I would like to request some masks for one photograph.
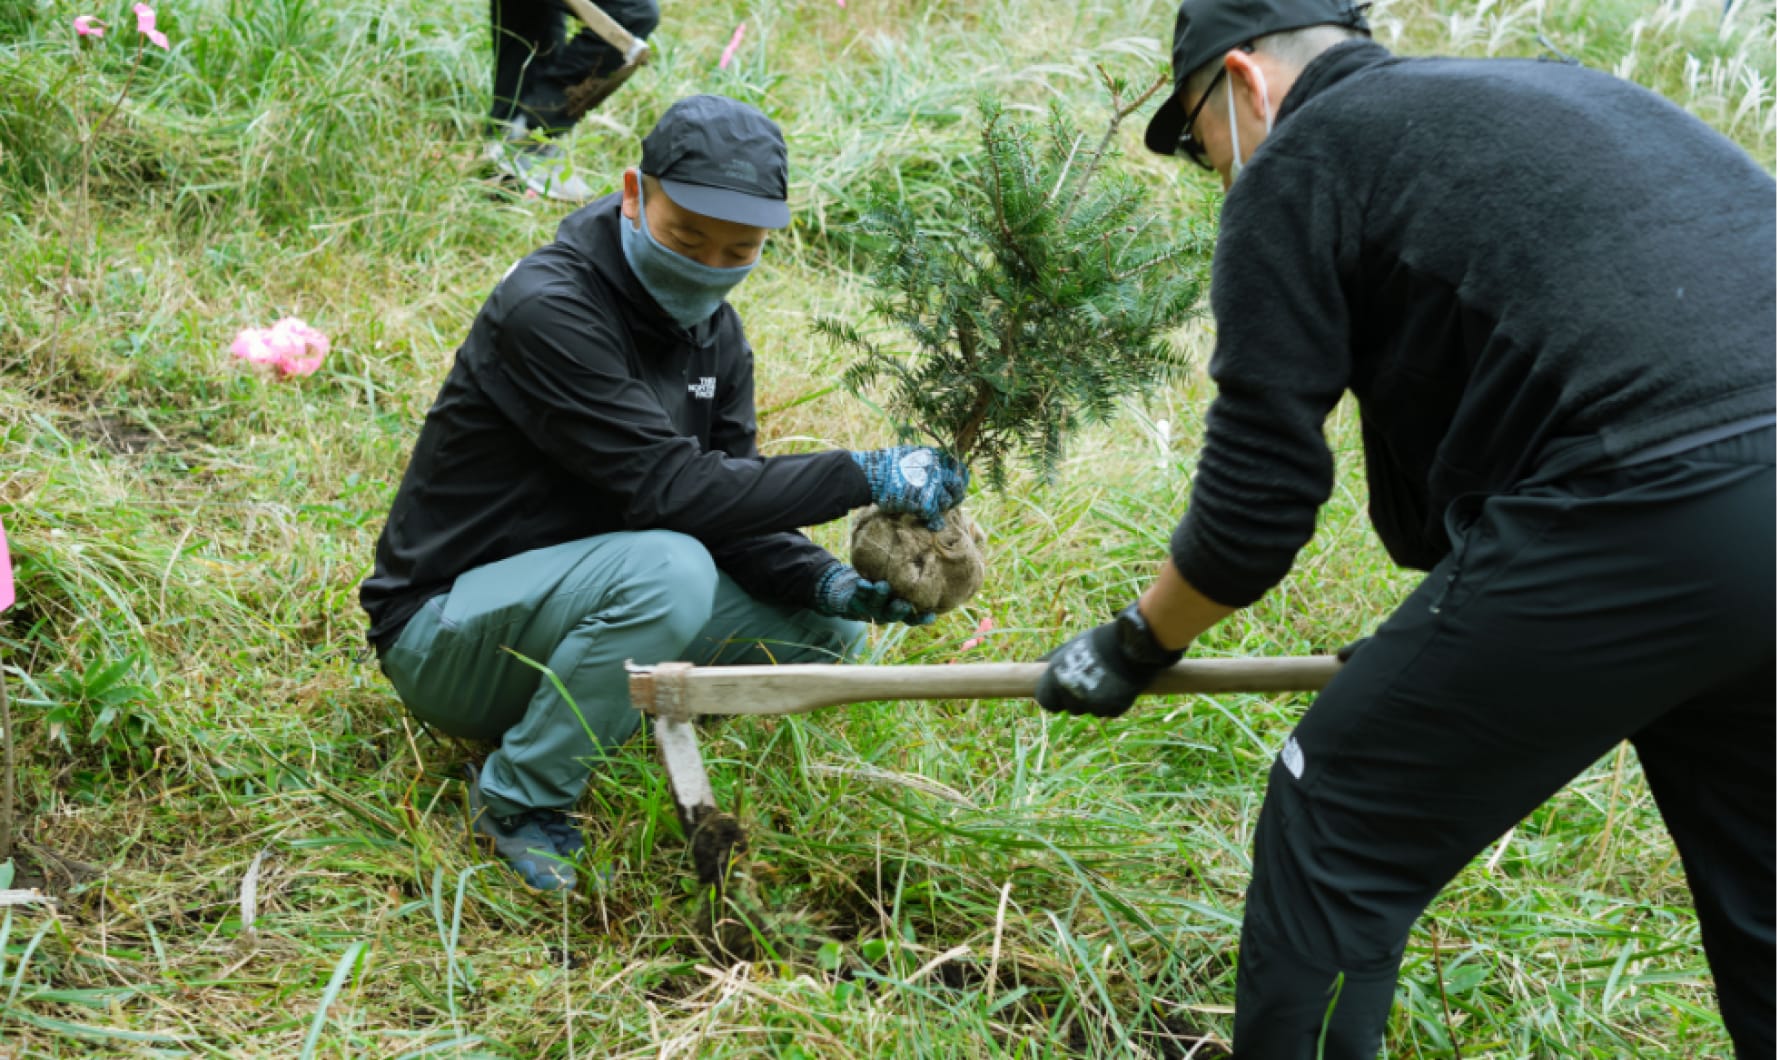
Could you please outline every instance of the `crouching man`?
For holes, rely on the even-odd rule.
[[[753,352],[725,295],[757,264],[769,230],[788,225],[786,148],[778,128],[756,109],[719,96],[695,96],[672,106],[643,141],[641,166],[624,172],[623,189],[568,216],[553,242],[520,261],[494,289],[478,315],[421,429],[360,595],[381,666],[414,716],[446,734],[498,743],[470,788],[475,830],[534,888],[572,889],[583,839],[567,819],[600,756],[633,735],[640,717],[629,705],[624,664],[681,659],[703,664],[836,661],[852,655],[868,622],[931,620],[796,532],[870,503],[936,520],[966,492],[966,471],[936,450],[914,447],[762,457],[756,447]]]

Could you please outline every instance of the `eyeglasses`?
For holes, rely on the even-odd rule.
[[[1215,167],[1210,161],[1203,144],[1193,136],[1192,130],[1197,118],[1209,101],[1213,93],[1227,73],[1227,66],[1220,66],[1218,70],[1195,106],[1190,111],[1177,145],[1176,154],[1183,154],[1196,165],[1205,171],[1214,171]],[[1253,42],[1237,46],[1243,51],[1252,54],[1254,50]]]
[[[1195,138],[1192,131],[1195,121],[1226,74],[1227,68],[1220,66],[1207,88],[1189,113],[1178,143],[1176,153],[1183,154],[1192,162],[1203,170],[1211,171],[1215,168],[1209,159],[1203,144]]]

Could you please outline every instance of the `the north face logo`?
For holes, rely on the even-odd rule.
[[[754,184],[758,178],[757,168],[750,162],[743,159],[730,159],[724,163],[722,170],[725,175],[736,180],[749,184]]]
[[[688,383],[688,392],[693,398],[707,400],[714,399],[716,390],[716,379],[712,377],[700,377],[697,383]]]
[[[1280,760],[1295,779],[1302,779],[1305,765],[1305,758],[1304,753],[1295,736],[1290,736],[1286,742],[1279,755]]]

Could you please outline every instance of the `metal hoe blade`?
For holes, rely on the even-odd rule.
[[[657,699],[653,694],[657,686],[646,678],[655,673],[691,670],[691,663],[663,663],[651,669],[628,666],[632,704],[654,716],[652,730],[659,758],[666,772],[678,819],[692,852],[698,881],[708,903],[708,912],[713,927],[721,915],[725,883],[733,860],[746,849],[746,836],[736,818],[718,810],[702,757],[693,717],[677,709],[671,699]]]

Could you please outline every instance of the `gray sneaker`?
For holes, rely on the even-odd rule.
[[[559,810],[535,809],[504,817],[490,812],[482,796],[474,766],[465,766],[473,834],[491,841],[494,851],[522,877],[528,886],[541,891],[572,891],[577,881],[573,859],[585,846],[579,830],[570,824],[565,814]]]
[[[500,174],[534,193],[554,200],[573,203],[586,202],[594,197],[593,189],[575,173],[566,152],[554,141],[528,136],[522,123],[514,123],[506,137],[490,145],[486,156]]]
[[[550,840],[556,856],[567,861],[575,861],[587,848],[581,829],[570,821],[566,814],[558,811],[537,811],[534,822]]]

